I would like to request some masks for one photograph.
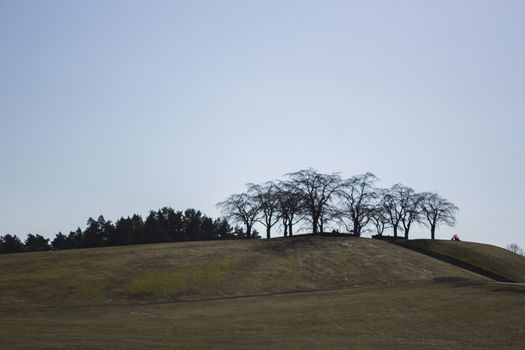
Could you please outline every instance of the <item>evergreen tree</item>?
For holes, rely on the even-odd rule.
[[[20,239],[15,235],[12,235],[8,234],[0,238],[0,253],[9,253],[20,252],[24,251],[24,245]]]
[[[68,237],[67,237],[63,234],[60,231],[51,242],[52,249],[56,250],[67,249],[69,248],[68,241]]]
[[[25,242],[25,250],[28,251],[45,251],[50,250],[49,239],[47,239],[40,235],[36,234],[37,235],[29,234],[28,234],[26,239]]]

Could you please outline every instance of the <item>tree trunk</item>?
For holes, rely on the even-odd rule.
[[[291,221],[290,221],[288,225],[288,230],[290,238],[291,237],[293,236],[293,231],[292,229],[293,225]]]
[[[267,237],[265,238],[270,239],[271,237],[271,227],[269,226],[267,226],[266,231],[266,235]]]
[[[397,238],[398,237],[397,230],[398,229],[397,225],[395,225],[393,226],[394,238]]]
[[[251,232],[252,228],[251,225],[247,225],[246,233],[246,237],[247,239],[251,238]]]
[[[435,238],[435,229],[436,229],[435,225],[432,225],[431,228],[431,239],[434,240]]]
[[[354,232],[353,232],[356,237],[360,237],[361,235],[361,226],[360,228],[359,224],[354,223]]]

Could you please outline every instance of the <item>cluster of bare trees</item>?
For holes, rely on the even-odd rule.
[[[510,243],[512,244],[507,245],[506,249],[516,254],[520,255],[525,256],[525,252],[520,246],[515,243]]]
[[[374,231],[381,237],[387,229],[391,229],[395,238],[401,231],[407,239],[411,228],[415,224],[421,224],[430,228],[431,238],[434,239],[437,227],[441,225],[455,225],[455,215],[458,209],[455,205],[437,194],[429,192],[417,193],[412,188],[399,184],[386,189],[376,187],[379,178],[370,173],[344,178],[337,173],[323,174],[311,168],[286,174],[286,180],[272,181],[261,184],[248,184],[246,192],[233,195],[218,205],[223,215],[230,220],[244,226],[247,238],[251,237],[253,226],[258,222],[266,228],[266,237],[270,239],[272,229],[276,226],[282,227],[284,236],[292,236],[295,225],[300,222],[309,223],[313,234],[326,232],[328,228],[341,228],[358,237],[365,232]]]

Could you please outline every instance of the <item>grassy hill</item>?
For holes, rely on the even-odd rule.
[[[318,348],[345,349],[351,348],[442,349],[525,349],[523,330],[525,326],[525,285],[495,283],[484,277],[400,246],[377,240],[336,237],[309,237],[288,239],[177,243],[5,255],[0,256],[0,340],[3,349],[292,349]],[[466,243],[451,248],[463,247],[474,255],[477,245]],[[483,251],[488,253],[498,248],[487,246]]]
[[[1,274],[0,281],[1,304],[87,304],[165,301],[240,296],[299,291],[336,289],[360,286],[422,281],[430,281],[441,278],[484,279],[477,275],[385,242],[367,239],[312,237],[302,237],[293,239],[197,242],[115,247],[5,255],[0,257]]]
[[[412,247],[439,254],[456,259],[461,262],[465,262],[493,273],[497,274],[515,282],[525,282],[525,257],[513,253],[502,248],[486,244],[470,242],[442,240],[427,240],[421,239],[417,240],[399,241],[403,246]]]

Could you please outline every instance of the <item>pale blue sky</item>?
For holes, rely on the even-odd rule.
[[[108,220],[169,205],[177,209],[194,207],[216,217],[215,203],[243,189],[246,182],[263,182],[303,168],[314,167],[325,172],[340,171],[345,177],[372,170],[386,187],[400,181],[418,191],[435,190],[460,206],[457,229],[441,228],[437,237],[448,238],[455,231],[464,239],[504,245],[514,242],[525,247],[523,223],[525,190],[524,139],[525,83],[525,1],[510,1],[92,1],[0,1],[0,234],[40,233],[48,237],[84,226],[87,218],[103,213]]]

